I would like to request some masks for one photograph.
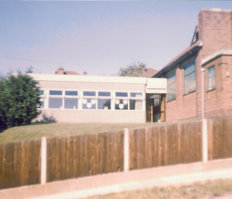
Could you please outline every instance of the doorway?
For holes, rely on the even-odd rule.
[[[159,94],[146,94],[146,122],[165,122],[166,118],[165,113],[165,95]]]

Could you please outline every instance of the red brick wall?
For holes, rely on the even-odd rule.
[[[219,116],[230,115],[232,114],[232,56],[222,56],[217,59],[212,61],[205,66],[206,70],[205,75],[205,113],[206,117],[215,116],[215,115]],[[207,69],[213,65],[215,66],[216,80],[216,88],[215,90],[207,91]]]
[[[199,38],[203,43],[203,47],[201,51],[201,54],[202,58],[203,58],[212,54],[221,49],[225,49],[232,48],[232,35],[231,37],[232,31],[232,12],[223,10],[219,11],[209,10],[201,10],[199,14],[199,26],[198,24],[199,32]]]
[[[199,35],[199,40],[203,41],[203,46],[199,53],[196,57],[196,77],[197,85],[196,92],[184,96],[184,78],[183,69],[177,68],[176,71],[176,100],[166,103],[166,120],[169,121],[185,119],[197,118],[201,118],[202,114],[202,83],[201,85],[202,78],[201,65],[202,59],[206,57],[211,55],[216,52],[223,49],[232,49],[232,11],[214,10],[201,10],[199,14],[199,21],[198,25]],[[209,67],[214,64],[216,65],[216,90],[209,92],[205,92],[205,106],[206,116],[227,115],[232,114],[232,57],[224,56],[213,61],[206,66]],[[226,71],[230,70],[230,77],[226,77]],[[206,81],[207,74],[205,72],[205,81]],[[207,83],[208,82],[204,82],[206,87]]]

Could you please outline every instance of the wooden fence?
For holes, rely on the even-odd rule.
[[[123,171],[123,131],[112,133],[103,133],[99,134],[76,136],[77,137],[56,138],[48,139],[47,148],[47,181],[52,181],[70,178],[106,173],[119,171]]]
[[[208,122],[208,154],[209,160],[224,158],[232,157],[232,118],[219,118],[215,119],[209,119]]]
[[[202,121],[176,123],[167,125],[163,124],[150,128],[129,130],[129,134],[122,131],[111,133],[103,133],[70,137],[54,138],[47,139],[46,144],[46,150],[42,150],[44,145],[41,144],[41,140],[36,140],[29,142],[23,142],[0,145],[0,189],[11,187],[33,184],[43,183],[43,178],[47,182],[58,180],[111,172],[124,171],[124,165],[128,165],[130,170],[151,167],[193,162],[203,160],[203,145],[207,150],[209,160],[221,158],[232,157],[232,129],[231,118],[221,118],[217,119],[208,119],[207,126],[208,146],[204,146],[202,129]],[[42,166],[44,161],[45,159],[45,168]]]
[[[9,143],[11,144],[0,145],[0,189],[5,188],[25,185],[32,184],[36,184],[40,183],[40,148],[41,140],[35,140],[30,142]]]
[[[160,166],[182,163],[186,163],[198,161],[201,161],[202,155],[201,127],[201,121],[197,122],[178,124],[174,124],[166,126],[161,126],[144,129],[132,130],[130,132],[130,169],[136,169],[149,167]]]

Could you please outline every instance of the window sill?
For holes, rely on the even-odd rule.
[[[213,91],[217,89],[215,88],[211,88],[213,89],[209,89],[206,91],[207,93]]]
[[[175,99],[167,100],[167,103],[171,102],[176,100],[176,97]]]
[[[195,92],[196,92],[196,90],[192,90],[194,91],[191,91],[187,93],[183,94],[183,96],[186,96]]]

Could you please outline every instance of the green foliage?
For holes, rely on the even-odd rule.
[[[138,64],[133,64],[128,66],[124,68],[121,68],[119,74],[119,76],[130,76],[139,77],[143,76],[143,72],[146,68],[146,65],[142,63],[136,63]]]
[[[0,130],[6,129],[6,128],[15,126],[26,125],[30,124],[33,119],[39,115],[38,107],[40,106],[40,102],[39,89],[37,86],[37,82],[27,75],[20,74],[16,76],[11,75],[7,78],[3,79],[0,79]]]

